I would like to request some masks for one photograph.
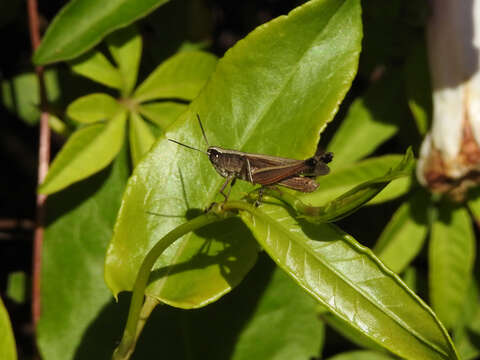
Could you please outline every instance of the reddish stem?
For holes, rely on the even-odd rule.
[[[36,226],[34,236],[32,266],[32,321],[35,332],[36,331],[41,309],[40,288],[41,284],[42,252],[46,211],[45,207],[46,199],[46,195],[37,194],[36,205]],[[39,134],[38,175],[38,184],[42,183],[48,170],[50,154],[50,130],[48,124],[48,119],[46,90],[43,73],[43,67],[37,66],[35,70],[38,79],[40,95],[40,106],[41,110]],[[38,15],[37,0],[28,0],[28,6],[29,26],[32,49],[32,53],[37,49],[40,43],[39,17]]]

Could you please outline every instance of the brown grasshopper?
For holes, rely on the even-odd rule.
[[[167,139],[170,141],[180,145],[206,154],[217,172],[226,179],[220,190],[226,201],[237,178],[255,184],[259,184],[263,186],[268,186],[279,185],[299,191],[304,192],[312,192],[317,189],[319,185],[314,181],[314,177],[328,174],[330,170],[326,164],[332,160],[333,156],[332,152],[325,152],[318,150],[314,156],[304,160],[299,160],[259,154],[255,154],[222,148],[217,146],[210,146],[201,122],[199,115],[197,114],[198,121],[205,141],[208,147],[206,152],[195,148],[172,139]],[[223,193],[229,183],[231,183],[228,194]]]

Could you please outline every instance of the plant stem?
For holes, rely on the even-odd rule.
[[[36,205],[36,226],[34,236],[32,260],[32,302],[31,306],[33,327],[35,332],[39,320],[41,311],[40,284],[42,261],[42,254],[44,231],[44,226],[46,214],[45,205],[47,196],[41,194],[37,194]],[[43,73],[43,67],[37,66],[35,69],[39,85],[41,114],[40,118],[39,141],[38,168],[38,184],[42,183],[48,170],[50,154],[50,141],[49,116],[47,110],[47,97],[45,83]],[[38,9],[36,0],[28,0],[28,10],[30,37],[33,52],[37,49],[40,44],[41,36],[40,38]],[[39,357],[35,350],[35,358]]]
[[[155,306],[157,301],[147,297],[142,312],[142,305],[145,291],[151,271],[156,261],[163,252],[172,244],[181,237],[190,232],[214,222],[222,220],[232,215],[222,210],[219,206],[210,212],[197,217],[190,221],[179,226],[171,231],[158,241],[145,257],[140,268],[134,285],[128,317],[126,325],[121,342],[114,352],[112,359],[117,360],[122,360],[129,359],[134,350],[136,342],[141,331],[148,316]]]

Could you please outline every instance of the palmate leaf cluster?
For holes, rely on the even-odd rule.
[[[78,125],[54,160],[40,191],[50,195],[42,280],[42,316],[38,331],[39,350],[45,359],[98,358],[109,358],[122,335],[129,300],[140,266],[151,248],[167,233],[201,214],[212,202],[223,199],[217,193],[223,181],[202,153],[185,150],[166,140],[172,138],[203,150],[206,146],[195,118],[201,116],[210,144],[237,150],[302,159],[314,154],[320,134],[333,119],[355,77],[360,57],[361,71],[367,71],[372,56],[385,60],[390,54],[374,52],[370,46],[372,26],[389,26],[368,21],[368,7],[362,10],[359,0],[312,0],[259,27],[232,47],[220,60],[206,51],[183,48],[139,77],[143,40],[134,26],[127,26],[167,1],[111,1],[111,8],[90,0],[74,0],[54,20],[33,60],[40,64],[67,60],[73,72],[106,86],[104,91],[82,95],[67,106],[66,115]],[[155,352],[171,358],[266,358],[305,359],[321,355],[327,324],[364,350],[345,352],[334,359],[388,358],[457,359],[457,351],[467,358],[479,353],[472,339],[479,333],[478,293],[473,280],[474,236],[469,212],[464,207],[433,199],[413,178],[413,151],[369,157],[384,143],[403,134],[405,123],[412,120],[406,105],[410,107],[420,134],[428,128],[429,98],[424,83],[425,63],[424,44],[415,44],[402,69],[388,68],[379,80],[369,83],[360,96],[353,98],[326,147],[335,154],[330,175],[317,179],[320,188],[311,194],[267,192],[259,208],[251,206],[254,186],[237,181],[230,198],[243,204],[235,209],[235,215],[188,233],[164,252],[154,265],[145,295],[173,307],[158,307],[151,316],[133,356],[141,359]],[[399,206],[372,250],[362,245],[376,239],[356,239],[332,222],[349,215],[362,218],[361,205],[379,206],[399,198]],[[412,264],[417,257],[428,260],[429,305],[416,294],[422,276]],[[393,2],[385,16],[395,18],[401,2]],[[474,215],[480,208],[474,195],[467,206]]]

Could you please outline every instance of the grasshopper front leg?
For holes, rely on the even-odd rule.
[[[219,192],[225,197],[224,203],[225,202],[227,202],[229,196],[232,188],[235,183],[236,179],[236,176],[234,175],[228,175],[226,179]],[[230,187],[227,194],[224,193],[224,191],[227,186],[230,182],[231,181]]]

